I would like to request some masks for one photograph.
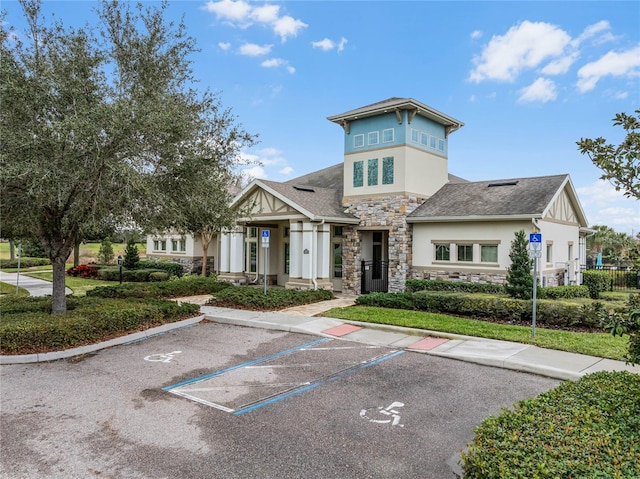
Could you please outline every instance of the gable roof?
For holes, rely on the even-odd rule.
[[[450,183],[445,185],[408,216],[407,222],[449,221],[453,220],[464,221],[502,219],[543,218],[555,200],[566,187],[581,226],[586,226],[587,222],[568,174],[560,175],[460,183]]]
[[[390,112],[405,110],[413,111],[416,114],[422,116],[442,125],[446,127],[449,134],[465,125],[464,123],[449,116],[431,107],[412,98],[407,98],[391,97],[391,98],[339,114],[328,117],[327,119],[335,123],[342,125],[351,121]]]

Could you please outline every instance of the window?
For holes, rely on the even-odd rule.
[[[411,132],[411,141],[412,141],[417,143],[419,140],[419,131],[415,129],[412,129]]]
[[[166,240],[161,240],[160,245],[160,250],[162,251],[166,251],[167,248],[166,247],[167,243]]]
[[[364,146],[364,136],[363,134],[359,134],[354,136],[354,148],[360,148]]]
[[[382,161],[382,184],[394,184],[394,157],[384,157]]]
[[[364,167],[364,163],[365,162],[361,161],[354,162],[353,177],[353,187],[362,187],[363,185]]]
[[[421,131],[420,138],[420,143],[423,145],[427,146],[428,144],[428,136],[426,133],[422,132]]]
[[[382,139],[383,143],[393,142],[394,140],[394,129],[386,129],[382,131]]]
[[[250,248],[249,261],[249,272],[253,272],[251,273],[257,272],[257,242],[250,242],[249,244]]]
[[[473,261],[473,245],[457,245],[457,257],[458,261],[465,262],[469,262]]]
[[[172,251],[178,251],[178,240],[174,239],[170,242],[172,242]]]
[[[378,159],[368,159],[368,186],[378,185]]]
[[[186,240],[184,239],[180,239],[179,244],[179,250],[182,252],[186,252]]]
[[[290,227],[285,227],[284,230],[284,237],[289,237],[290,235]]]
[[[248,230],[248,236],[251,238],[256,238],[257,236],[257,228],[255,227],[249,227]]]
[[[333,277],[338,278],[342,278],[342,243],[333,243]]]
[[[570,261],[574,259],[573,256],[573,243],[569,243],[568,246],[568,260]]]
[[[284,247],[284,273],[289,275],[290,271],[290,244],[285,242]]]
[[[341,226],[335,226],[334,229],[334,236],[339,237],[343,236],[343,227]]]
[[[480,248],[481,258],[481,262],[498,263],[498,245],[481,245]]]
[[[546,261],[547,263],[551,263],[553,261],[552,252],[552,244],[547,244],[546,247]]]
[[[444,140],[440,139],[438,141],[438,150],[443,151],[444,151]]]
[[[430,136],[430,143],[429,145],[430,147],[435,149],[436,147],[436,138],[432,136]]]
[[[373,132],[369,132],[368,135],[368,144],[371,145],[375,145],[379,143],[379,132],[377,131]]]
[[[450,261],[450,245],[448,244],[436,244],[435,247],[435,257],[436,261]]]

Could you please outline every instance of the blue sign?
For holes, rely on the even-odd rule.
[[[532,243],[541,243],[542,241],[542,234],[540,233],[531,233],[529,236],[529,242]]]
[[[262,230],[262,238],[269,238],[270,236],[270,230]]]

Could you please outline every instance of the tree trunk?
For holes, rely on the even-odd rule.
[[[73,263],[74,267],[80,266],[79,265],[79,260],[80,244],[78,244],[74,246],[74,258]]]
[[[10,257],[10,261],[14,261],[15,259],[15,244],[13,239],[9,239],[9,247]]]
[[[212,235],[207,233],[202,233],[201,237],[203,252],[202,264],[201,275],[205,278],[207,275],[208,251],[209,245],[212,239]]]
[[[66,277],[65,264],[66,258],[57,257],[59,258],[52,259],[53,271],[53,280],[52,303],[52,314],[61,314],[66,312]]]

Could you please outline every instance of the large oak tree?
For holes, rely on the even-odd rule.
[[[28,28],[25,34],[17,35],[0,20],[0,185],[2,222],[10,227],[15,225],[40,239],[53,265],[53,313],[66,311],[65,284],[65,262],[85,230],[113,221],[150,228],[181,227],[184,223],[184,205],[191,203],[217,209],[219,217],[229,218],[228,203],[219,200],[226,197],[228,182],[237,163],[240,149],[253,143],[255,138],[243,130],[229,110],[223,108],[217,95],[196,89],[191,66],[191,56],[196,50],[195,41],[186,34],[183,22],[176,24],[167,20],[167,4],[147,6],[103,0],[96,9],[97,27],[69,28],[44,16],[39,0],[20,0]]]

